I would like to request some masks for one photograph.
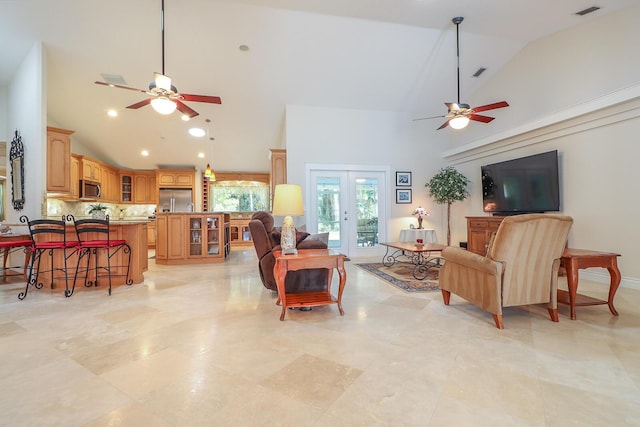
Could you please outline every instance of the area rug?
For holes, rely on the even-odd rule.
[[[423,280],[418,280],[413,277],[413,273],[414,265],[407,263],[396,263],[390,267],[386,267],[381,263],[360,263],[355,265],[374,275],[396,287],[406,292],[428,292],[439,291],[438,278],[439,268],[430,268],[427,277]]]

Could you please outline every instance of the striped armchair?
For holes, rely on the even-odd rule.
[[[533,304],[548,303],[548,310],[552,321],[558,321],[557,302],[557,280],[560,261],[573,220],[568,216],[544,214],[525,214],[504,218],[485,257],[456,247],[448,247],[441,253],[445,261],[440,273],[440,285],[445,305],[449,305],[451,292],[491,313],[498,328],[503,329],[503,307]]]

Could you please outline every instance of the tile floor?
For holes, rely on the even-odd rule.
[[[335,306],[314,308],[311,312],[287,311],[286,320],[280,323],[274,295],[261,286],[253,250],[234,251],[226,264],[209,266],[157,266],[152,260],[144,284],[116,288],[110,298],[105,289],[82,289],[67,300],[59,291],[31,290],[24,302],[16,299],[23,283],[0,284],[0,426],[499,426],[640,426],[640,291],[620,288],[615,302],[621,316],[613,317],[605,306],[578,308],[578,321],[569,320],[567,307],[560,306],[560,323],[550,322],[545,307],[511,308],[505,312],[505,331],[495,329],[491,315],[452,296],[452,306],[443,306],[440,293],[405,294],[354,266],[358,259],[347,263],[348,280],[343,301],[345,315],[340,317]],[[594,296],[606,296],[606,286],[582,281],[580,289]]]

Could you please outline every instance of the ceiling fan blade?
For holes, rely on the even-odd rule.
[[[174,103],[175,101],[177,105],[177,110],[184,115],[188,116],[190,119],[199,115],[199,113],[192,109],[188,106],[179,100],[178,99],[174,99]]]
[[[148,98],[144,100],[128,106],[125,108],[132,109],[137,109],[147,105],[151,102],[152,98]]]
[[[185,101],[200,102],[217,104],[221,104],[221,98],[216,96],[195,95],[189,94],[180,94],[180,95]]]
[[[508,107],[509,105],[506,101],[502,101],[496,103],[484,105],[479,107],[475,107],[472,109],[474,112],[478,112],[490,110],[500,108]]]
[[[99,81],[95,81],[95,84],[103,85],[111,87],[119,88],[124,89],[131,90],[139,92],[146,93],[147,91],[145,90],[134,88],[129,87],[120,85],[112,84],[104,82]]]
[[[446,120],[439,128],[436,129],[438,130],[442,129],[448,126],[449,123],[451,119]]]
[[[495,119],[492,117],[481,115],[475,114],[471,113],[473,114],[469,114],[468,116],[470,120],[479,121],[479,122],[488,123]]]
[[[444,115],[439,115],[437,116],[425,117],[413,119],[413,121],[417,121],[431,119],[438,118],[442,118],[447,117]]]

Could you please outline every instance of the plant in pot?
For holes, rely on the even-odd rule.
[[[433,176],[429,182],[424,185],[428,188],[430,197],[432,197],[437,204],[447,204],[447,246],[450,246],[450,218],[451,204],[457,201],[462,201],[470,196],[467,188],[469,181],[463,174],[456,170],[452,165],[441,169],[437,174]]]
[[[102,203],[98,203],[96,204],[90,205],[89,208],[88,212],[91,216],[92,218],[97,219],[104,219],[106,218],[106,214],[107,206],[100,204]]]

